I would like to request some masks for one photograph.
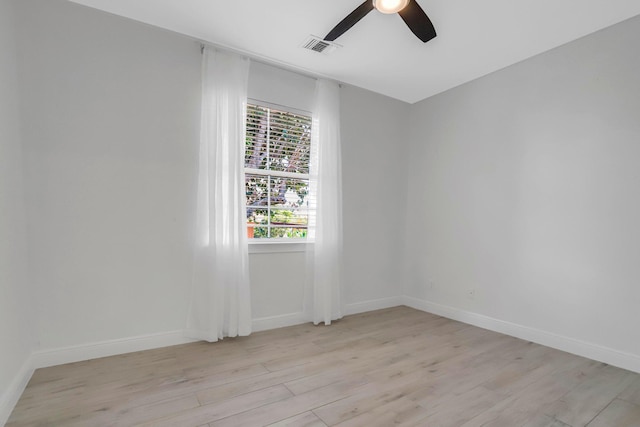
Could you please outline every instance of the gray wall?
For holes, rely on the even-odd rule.
[[[24,190],[23,179],[23,160],[20,130],[19,99],[16,49],[15,18],[12,1],[0,0],[0,425],[6,412],[3,407],[9,397],[4,395],[24,365],[34,346],[32,322],[28,288]]]
[[[640,60],[640,16],[419,103],[412,108],[412,123],[407,160],[409,164],[406,295],[640,356],[640,262]]]
[[[401,278],[403,237],[403,215],[401,206],[405,204],[406,173],[405,160],[406,118],[411,105],[355,87],[344,86],[341,92],[341,133],[343,149],[343,191],[344,217],[344,270],[347,302],[353,303],[369,300],[400,296],[402,288]]]
[[[20,18],[21,73],[24,80],[23,115],[28,122],[24,134],[27,159],[30,265],[36,298],[37,331],[40,347],[44,349],[180,329],[184,320],[191,258],[189,250],[194,197],[191,187],[195,181],[200,95],[200,49],[192,40],[60,0],[46,1],[17,1]]]
[[[25,82],[23,114],[31,121],[24,135],[27,151],[31,258],[40,348],[47,349],[178,330],[184,326],[191,264],[190,242],[194,217],[200,98],[200,53],[198,44],[182,36],[60,0],[19,0],[21,67]],[[384,242],[399,237],[384,224],[392,213],[390,205],[380,199],[378,192],[391,193],[402,184],[400,155],[390,140],[398,138],[400,114],[407,106],[386,97],[351,88],[343,88],[345,214],[345,251],[348,304],[397,295],[401,286],[394,278],[394,249]],[[302,310],[304,252],[250,255],[254,319],[298,313]],[[313,79],[259,64],[251,68],[249,96],[309,110],[314,86]],[[365,233],[372,227],[380,230],[380,236]],[[385,174],[373,174],[368,171],[385,169]]]

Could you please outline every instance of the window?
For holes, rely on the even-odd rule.
[[[247,106],[246,129],[246,148],[245,161],[247,234],[250,239],[300,239],[307,237],[310,144],[311,136],[311,117],[302,113],[286,111],[250,102]]]

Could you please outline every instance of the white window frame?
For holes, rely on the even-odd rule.
[[[253,238],[249,238],[249,253],[259,254],[264,253],[302,252],[306,250],[306,245],[312,242],[307,238],[263,238],[257,239]],[[247,103],[257,106],[304,116],[312,117],[312,112],[281,105],[251,98],[247,98]],[[244,167],[245,174],[269,176],[298,179],[309,179],[309,174],[295,173],[250,168]]]

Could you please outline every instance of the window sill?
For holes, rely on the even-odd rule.
[[[299,252],[305,252],[308,244],[313,243],[306,240],[298,240],[284,239],[280,240],[276,239],[267,240],[257,239],[249,239],[249,254],[266,253],[276,253]]]

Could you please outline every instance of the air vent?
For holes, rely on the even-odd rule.
[[[316,36],[310,35],[301,46],[305,49],[325,54],[329,54],[336,50],[340,45],[324,40]]]

